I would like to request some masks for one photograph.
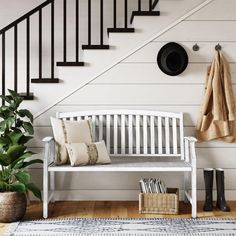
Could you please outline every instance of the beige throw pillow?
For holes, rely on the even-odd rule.
[[[102,142],[93,143],[89,145],[87,145],[84,143],[67,143],[66,146],[69,155],[71,166],[91,165],[98,164],[107,164],[111,163],[111,161],[105,145],[105,141],[100,141]]]
[[[90,122],[89,120],[82,120],[78,121],[64,121],[65,130],[66,138],[66,142],[71,143],[85,143],[88,145],[92,143],[92,138]]]
[[[88,145],[92,143],[92,138],[90,121],[88,120],[72,121],[65,121],[51,117],[51,121],[54,137],[56,142],[57,152],[57,156],[56,161],[58,165],[64,164],[69,162],[69,160],[67,150],[65,145],[67,142],[70,143],[84,143]]]
[[[56,159],[56,163],[59,165],[67,163],[68,159],[67,148],[66,150],[65,143],[66,143],[64,130],[63,127],[62,120],[54,118],[55,117],[50,117],[53,133],[56,144],[56,155],[57,153]]]

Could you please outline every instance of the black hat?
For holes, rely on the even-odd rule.
[[[176,43],[172,42],[170,42],[163,46],[160,50],[157,56],[157,63],[162,72],[166,74],[171,76],[175,76],[181,74],[186,68],[188,64],[188,57],[187,53],[184,48],[180,45]]]

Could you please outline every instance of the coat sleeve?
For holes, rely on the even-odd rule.
[[[221,52],[221,58],[223,65],[223,74],[225,91],[225,95],[226,103],[228,111],[228,120],[231,121],[235,120],[236,118],[236,111],[235,100],[232,86],[231,77],[230,71],[229,64],[222,54]]]

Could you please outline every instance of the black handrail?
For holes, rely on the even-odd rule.
[[[48,0],[46,1],[40,5],[30,11],[19,18],[8,25],[0,30],[0,34],[3,34],[4,33],[19,23],[23,21],[38,11],[54,1],[55,0]]]

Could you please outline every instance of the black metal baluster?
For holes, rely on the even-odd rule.
[[[42,79],[42,9],[40,9],[39,12],[39,79]]]
[[[14,89],[16,93],[18,90],[18,85],[17,81],[18,77],[18,25],[15,25],[14,30]]]
[[[26,96],[29,97],[30,97],[30,18],[28,17],[26,21]]]
[[[54,0],[51,4],[51,79],[54,79]]]
[[[5,85],[6,87],[5,82],[5,33],[6,32],[2,33],[2,95],[5,95]],[[3,99],[2,102],[3,106],[5,103],[5,102]]]
[[[124,26],[127,30],[128,26],[128,21],[127,23],[128,19],[128,4],[127,0],[124,0],[124,11],[125,15],[124,22]]]
[[[76,62],[80,61],[79,60],[79,0],[76,0],[76,4],[75,11],[76,9],[76,14],[75,18],[76,17],[75,21],[76,21],[75,27],[76,35]]]
[[[63,61],[66,62],[67,60],[67,0],[64,0],[63,5],[64,3],[63,18]]]
[[[113,4],[113,8],[114,12],[113,11],[114,19],[114,28],[118,27],[117,26],[117,7],[116,3],[117,5],[116,0],[114,0]]]
[[[141,0],[138,0],[138,11],[141,11]]]
[[[88,44],[90,47],[91,43],[91,0],[88,0]]]
[[[152,11],[152,0],[149,0],[149,11]]]
[[[26,20],[26,93],[21,93],[20,95],[25,99],[29,100],[33,100],[34,98],[33,93],[30,93],[30,17],[28,16]],[[33,79],[37,82],[38,82],[41,80],[37,79]]]
[[[100,0],[100,44],[103,45],[103,0]]]

